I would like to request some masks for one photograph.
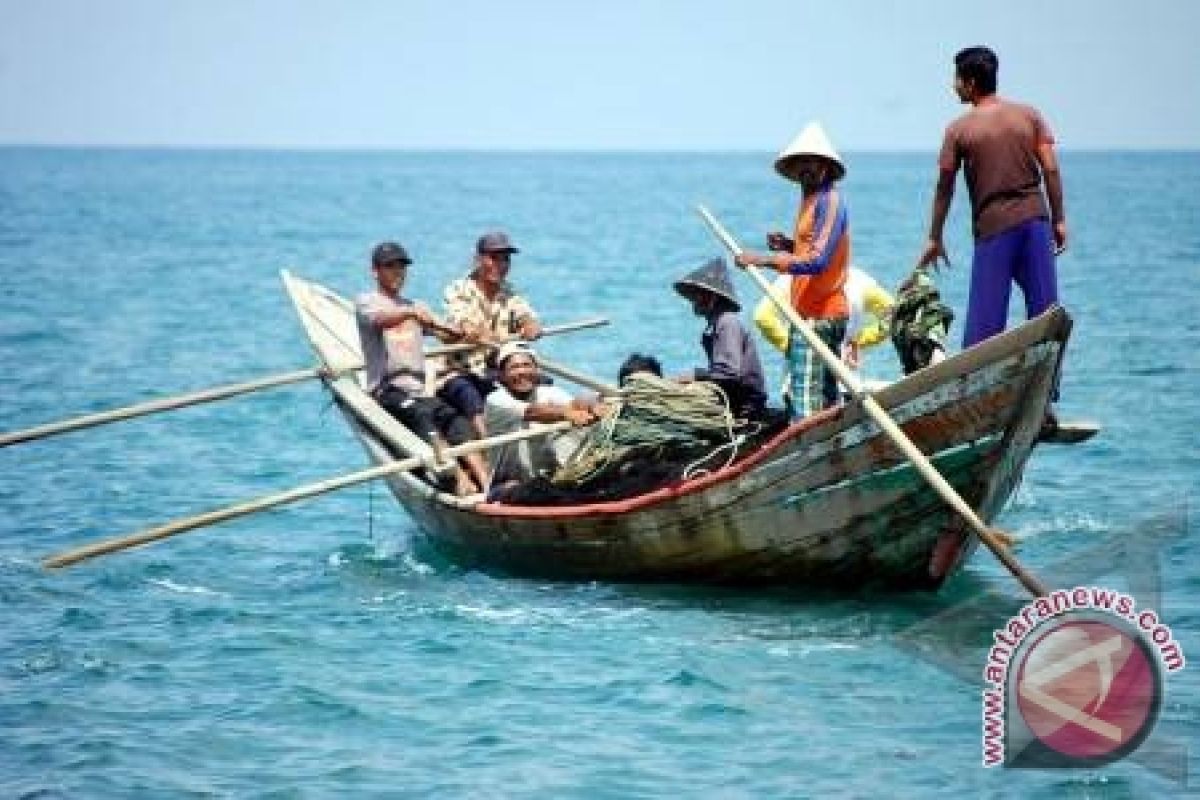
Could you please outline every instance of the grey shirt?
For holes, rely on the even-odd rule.
[[[399,297],[393,298],[377,290],[359,295],[355,302],[356,317],[367,374],[367,389],[374,395],[387,383],[417,398],[425,394],[425,365],[422,325],[413,318],[398,325],[383,329],[378,323],[380,313],[406,309],[425,308],[424,304]]]
[[[764,374],[754,341],[736,313],[731,311],[723,311],[710,318],[701,340],[709,362],[707,367],[695,370],[695,379],[712,381],[722,385],[728,392],[733,387],[737,396],[730,398],[735,406],[760,406],[765,402],[766,394]]]

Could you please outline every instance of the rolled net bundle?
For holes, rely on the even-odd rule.
[[[593,485],[629,472],[634,464],[678,465],[681,472],[688,463],[734,440],[733,421],[727,398],[715,384],[704,382],[681,384],[646,373],[637,373],[629,377],[611,411],[591,429],[573,454],[551,477],[550,483],[561,489]]]

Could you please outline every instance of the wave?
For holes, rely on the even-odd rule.
[[[183,584],[168,579],[154,578],[149,578],[147,582],[158,587],[175,593],[226,597],[230,596],[227,593],[214,590],[204,586]]]

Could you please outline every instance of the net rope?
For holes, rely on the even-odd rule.
[[[714,383],[698,382],[682,384],[645,373],[636,373],[627,379],[620,398],[611,404],[611,410],[591,429],[571,456],[551,477],[551,483],[560,488],[580,487],[600,480],[623,465],[640,460],[651,460],[657,463],[691,461],[682,473],[688,478],[720,451],[729,450],[726,466],[736,455],[740,438],[734,431],[735,423],[726,394]]]

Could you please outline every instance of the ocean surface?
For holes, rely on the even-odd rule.
[[[1104,431],[1087,445],[1038,449],[1000,525],[1018,536],[1017,557],[1051,584],[1096,584],[1130,591],[1170,625],[1191,665],[1167,678],[1161,717],[1142,757],[1087,771],[1025,771],[981,768],[981,672],[991,635],[1025,602],[1021,588],[983,549],[939,594],[904,595],[528,581],[466,571],[437,556],[383,487],[360,487],[51,573],[38,560],[63,549],[366,466],[366,457],[317,384],[299,385],[0,450],[0,798],[687,797],[1169,797],[1200,780],[1200,546],[1196,541],[1200,453],[1200,154],[1066,153],[1062,155],[1072,242],[1059,264],[1062,300],[1077,319],[1063,383],[1062,416],[1097,420]],[[476,236],[503,227],[521,248],[511,276],[551,324],[604,314],[610,326],[544,342],[553,357],[610,380],[629,351],[654,352],[672,373],[700,364],[700,324],[669,284],[720,250],[692,208],[703,201],[747,244],[790,224],[797,197],[771,170],[771,154],[300,153],[0,149],[0,431],[311,365],[313,361],[277,275],[283,267],[349,295],[369,286],[368,251],[381,239],[400,239],[415,257],[406,293],[437,302],[442,285],[465,273]],[[856,262],[892,288],[905,276],[923,242],[934,175],[933,154],[849,154],[847,184]],[[962,185],[947,232],[953,267],[939,279],[950,304],[963,313],[971,251]],[[898,371],[886,346],[869,353],[867,375],[889,379]],[[740,274],[737,288],[749,306],[757,290]],[[779,358],[763,349],[774,386]]]

